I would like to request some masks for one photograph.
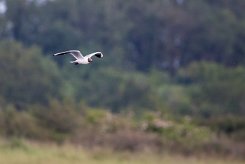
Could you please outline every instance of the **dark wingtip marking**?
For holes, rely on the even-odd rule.
[[[98,53],[94,55],[97,57],[100,58],[102,57],[102,54],[100,53]]]

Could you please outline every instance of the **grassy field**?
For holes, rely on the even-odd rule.
[[[159,164],[163,163],[172,164],[207,164],[241,164],[245,161],[228,160],[211,158],[201,158],[189,157],[166,155],[154,155],[150,153],[137,154],[123,153],[115,153],[108,151],[96,151],[90,152],[84,151],[84,149],[72,147],[73,146],[68,145],[60,147],[52,145],[49,145],[25,144],[19,142],[9,143],[0,144],[0,163],[3,164],[65,164],[82,164],[80,163],[89,164]]]

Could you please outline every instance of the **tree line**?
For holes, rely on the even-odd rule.
[[[221,1],[210,1],[202,0],[198,1],[192,0],[184,0],[180,1],[176,0],[130,1],[120,1],[107,0],[102,2],[83,0],[84,1],[76,0],[67,1],[63,0],[45,1],[34,0],[30,1],[26,0],[5,0],[7,10],[1,17],[1,25],[0,36],[3,38],[13,39],[22,42],[25,46],[38,45],[47,54],[62,50],[73,48],[80,48],[84,51],[87,52],[97,49],[104,51],[106,55],[110,57],[112,61],[122,59],[118,62],[121,66],[128,65],[140,71],[148,71],[153,68],[162,69],[175,72],[179,67],[187,65],[192,62],[203,60],[212,61],[229,66],[244,65],[244,48],[243,43],[245,38],[244,27],[245,25],[244,20],[245,16],[243,11],[244,1],[240,0],[233,1],[229,0]]]

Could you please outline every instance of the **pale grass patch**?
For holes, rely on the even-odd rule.
[[[2,141],[0,143],[0,164],[82,164],[80,163],[89,164],[166,164],[164,163],[171,164],[219,164],[243,164],[245,161],[228,160],[203,157],[199,158],[191,157],[186,157],[174,155],[157,155],[149,152],[147,153],[131,153],[127,152],[123,153],[116,153],[112,151],[108,150],[101,150],[101,149],[90,151],[86,151],[80,147],[76,147],[68,144],[63,146],[59,146],[51,144],[39,144],[27,142],[22,143],[24,146],[13,147],[6,143]]]

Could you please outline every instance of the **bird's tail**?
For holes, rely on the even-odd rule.
[[[77,65],[79,63],[76,61],[70,61],[71,64],[73,64]]]

